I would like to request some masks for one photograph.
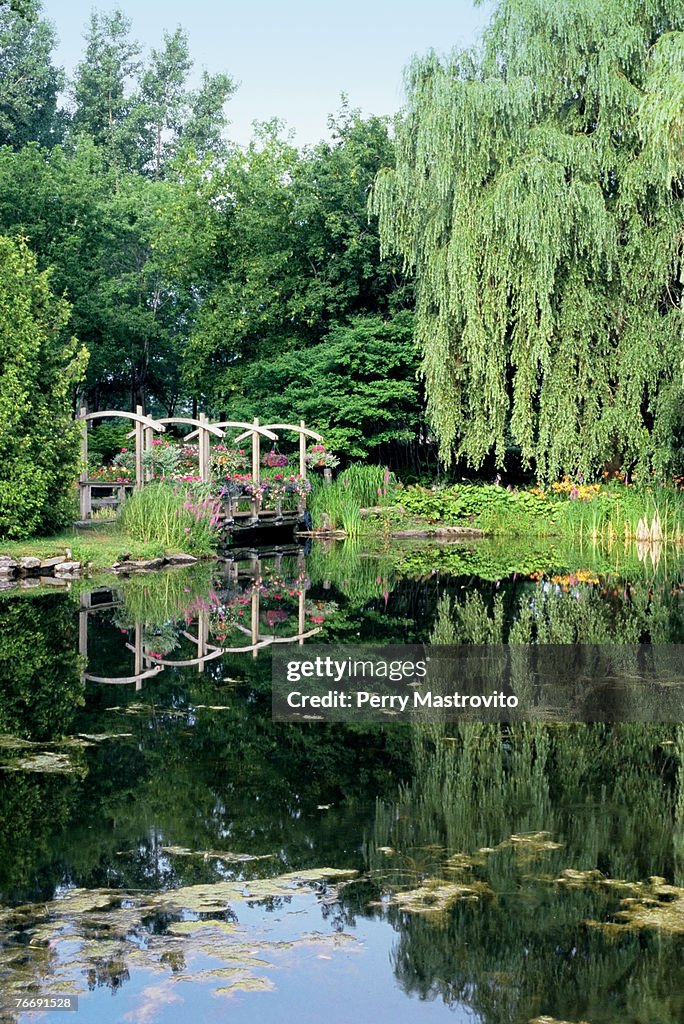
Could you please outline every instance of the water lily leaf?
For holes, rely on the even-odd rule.
[[[6,762],[0,766],[4,771],[70,774],[76,772],[77,768],[67,754],[63,754],[47,751],[43,751],[16,758],[9,762]]]
[[[214,995],[219,996],[231,996],[239,991],[271,991],[275,990],[275,986],[270,979],[261,977],[246,977],[238,979],[229,986],[222,986],[214,990]]]

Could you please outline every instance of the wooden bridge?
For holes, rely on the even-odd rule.
[[[306,427],[302,419],[298,425],[285,423],[263,424],[256,417],[252,422],[234,421],[209,422],[205,414],[200,414],[199,418],[181,417],[153,418],[144,414],[139,405],[135,413],[117,410],[108,410],[90,413],[82,407],[78,417],[82,428],[82,472],[79,479],[80,526],[97,521],[92,518],[94,509],[111,508],[114,512],[125,498],[127,491],[141,488],[152,479],[152,470],[144,466],[144,455],[152,449],[154,433],[165,433],[168,426],[177,424],[194,428],[178,441],[183,444],[198,441],[198,475],[201,482],[208,483],[212,480],[211,463],[211,439],[225,440],[227,431],[240,431],[239,436],[232,438],[235,445],[251,438],[251,483],[256,493],[249,497],[228,494],[224,500],[223,523],[227,529],[298,523],[302,520],[305,508],[305,497],[300,498],[296,512],[284,515],[280,508],[264,510],[258,488],[261,478],[261,438],[273,443],[279,440],[279,431],[299,435],[299,475],[305,480],[307,476],[306,451],[307,439],[322,443],[322,435]],[[94,420],[120,418],[133,421],[135,429],[127,436],[134,441],[135,481],[108,481],[90,478],[88,472],[88,427]],[[104,497],[96,494],[108,491]]]

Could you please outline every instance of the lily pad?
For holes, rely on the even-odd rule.
[[[445,913],[456,903],[462,901],[478,901],[482,895],[491,895],[491,889],[484,882],[474,882],[470,884],[460,884],[442,879],[424,880],[417,888],[393,893],[389,900],[389,905],[394,905],[403,911],[415,914],[430,915],[439,915]]]
[[[189,982],[209,984],[216,993],[227,995],[240,991],[265,991],[274,988],[266,974],[294,963],[301,950],[329,955],[362,948],[351,935],[307,933],[279,942],[226,918],[227,904],[266,899],[276,896],[318,896],[320,883],[351,878],[357,873],[345,869],[323,868],[288,873],[274,878],[189,886],[169,892],[150,892],[72,888],[50,901],[13,908],[0,906],[0,975],[6,980],[5,991],[21,995],[34,991],[82,991],[85,984],[104,984],[115,990],[135,969],[145,970],[159,976],[159,984],[146,989],[135,1013],[135,1021],[145,1021],[155,1003],[166,1001],[170,983]],[[160,910],[180,918],[167,924],[165,931],[158,928]],[[25,939],[20,948],[12,944],[11,937],[19,927]],[[203,913],[198,919],[183,919],[194,911]]]
[[[243,977],[236,980],[228,986],[222,986],[214,990],[214,995],[219,996],[231,996],[237,992],[242,991],[273,991],[276,987],[270,979],[262,977]]]
[[[66,754],[49,751],[42,751],[13,759],[0,765],[4,771],[50,773],[71,774],[77,771],[77,767]]]

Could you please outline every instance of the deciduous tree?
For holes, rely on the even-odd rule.
[[[379,216],[384,250],[401,253],[417,280],[417,333],[422,350],[430,414],[446,463],[459,454],[478,467],[492,449],[499,464],[504,462],[507,430],[541,478],[565,472],[597,473],[609,459],[662,471],[682,457],[682,239],[684,235],[682,119],[684,10],[677,0],[658,0],[646,5],[635,0],[500,0],[479,52],[456,52],[442,61],[433,54],[414,62],[408,73],[406,113],[398,133],[396,169],[381,172],[371,206]]]

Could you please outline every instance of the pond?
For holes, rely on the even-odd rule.
[[[668,1024],[684,1020],[684,728],[678,724],[283,723],[271,719],[271,647],[282,644],[435,643],[684,643],[682,577],[677,550],[398,543],[371,549],[340,543],[243,555],[231,562],[74,584],[69,592],[6,591],[0,603],[0,1021],[65,1020],[63,1011],[29,1014],[19,1001],[77,994],[79,1023],[236,1020],[241,1022],[460,1021],[505,1024],[563,1022]]]

